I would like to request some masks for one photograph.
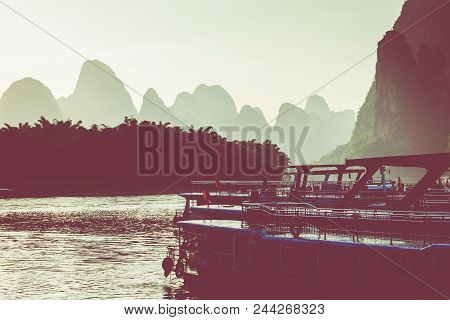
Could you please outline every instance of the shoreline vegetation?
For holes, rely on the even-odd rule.
[[[93,125],[89,128],[82,127],[81,122],[49,120],[42,118],[33,125],[27,123],[14,127],[7,125],[0,129],[0,146],[2,153],[0,160],[0,198],[50,197],[57,196],[111,196],[169,194],[192,190],[191,180],[279,180],[288,162],[287,155],[280,151],[279,147],[269,141],[258,143],[254,141],[230,141],[213,131],[211,127],[195,129],[191,128],[185,129],[167,124],[145,121],[139,122],[132,118],[125,118],[123,123],[115,127]],[[138,174],[138,163],[142,158],[138,137],[139,130],[144,127],[152,130],[148,133],[170,152],[162,154],[160,165],[164,166],[169,159],[183,165],[189,165],[193,162],[198,163],[198,159],[210,157],[211,168],[218,168],[214,172],[200,169],[194,166],[192,171],[182,173],[175,171],[163,174],[159,172],[151,176]],[[183,152],[184,148],[193,152],[193,156],[187,157]]]

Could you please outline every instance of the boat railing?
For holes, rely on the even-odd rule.
[[[225,195],[242,194],[248,194],[252,190],[262,192],[270,192],[285,193],[287,194],[292,192],[302,194],[332,195],[341,196],[347,193],[354,185],[356,181],[344,181],[340,182],[336,181],[310,181],[305,185],[295,188],[293,182],[287,181],[270,181],[265,186],[257,181],[243,181],[238,185],[243,186],[256,186],[256,188],[251,188],[238,190],[227,189],[227,186],[234,186],[230,185],[224,184],[209,193],[220,195],[221,194]],[[401,191],[396,188],[390,188],[383,190],[379,184],[377,189],[362,189],[358,194],[365,195],[385,195],[392,196],[400,194],[405,194],[414,187],[414,184],[405,184],[405,188]],[[446,196],[444,195],[450,196],[450,189],[444,188],[429,188],[424,195],[428,196]],[[200,185],[206,185],[210,184],[210,181],[194,181],[193,184]],[[203,192],[193,192],[196,194],[200,194]]]
[[[212,196],[248,196],[250,192],[246,191],[241,191],[221,190],[213,190],[215,191],[211,191],[208,193]],[[203,196],[203,192],[198,191],[196,192],[192,192],[179,194],[182,196],[194,196],[201,197]]]
[[[432,212],[434,213],[419,211],[397,211],[391,210],[351,209],[319,208],[307,203],[247,203],[243,205],[244,214],[252,210],[257,210],[274,217],[300,217],[304,216],[311,217],[326,217],[331,218],[336,217],[354,219],[386,220],[393,221],[408,221],[412,222],[417,221],[423,222],[424,221],[430,222],[441,221],[450,222],[450,212]]]
[[[258,180],[252,181],[230,181],[220,180],[219,182],[221,186],[225,187],[230,186],[260,186],[264,185],[271,186],[286,186],[292,184],[292,182],[290,181],[256,181]],[[209,180],[211,181],[205,180],[207,181],[191,181],[191,184],[196,185],[216,185],[217,181]]]
[[[306,225],[302,232],[301,236],[305,239],[317,237],[318,240],[333,240],[329,237],[337,236],[342,238],[338,240],[349,242],[359,242],[363,239],[368,240],[383,240],[392,245],[397,241],[413,241],[417,244],[419,243],[425,247],[434,243],[448,242],[450,239],[450,235],[445,236],[439,235],[435,235],[431,233],[409,233],[407,234],[388,230],[382,231],[367,230],[363,229],[359,230],[342,228],[338,226],[332,227],[328,227],[324,229],[311,225],[310,226]],[[287,234],[291,233],[290,225],[276,222],[272,223],[251,223],[243,221],[242,227],[260,229],[273,234]]]
[[[210,192],[210,195],[213,196],[248,196],[250,192],[246,191],[238,191],[220,190],[216,190],[218,191],[214,191]]]

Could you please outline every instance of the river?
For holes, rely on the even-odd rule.
[[[176,244],[176,228],[171,224],[175,210],[184,208],[184,199],[175,195],[153,196],[99,197],[60,197],[52,198],[0,199],[0,299],[195,299],[195,296],[183,287],[182,280],[164,277],[161,263],[167,252],[167,246]]]

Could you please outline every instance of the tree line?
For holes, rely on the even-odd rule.
[[[279,179],[288,160],[287,156],[274,144],[268,141],[261,144],[254,141],[229,141],[215,132],[211,127],[198,129],[173,127],[168,123],[145,121],[139,122],[132,118],[125,118],[123,123],[117,126],[94,125],[89,128],[82,127],[82,122],[48,120],[42,117],[35,124],[23,123],[16,127],[6,124],[0,131],[0,183],[9,184],[58,182],[63,183],[87,182],[123,184],[123,186],[136,185],[146,186],[155,191],[159,191],[163,188],[187,187],[192,180],[266,180]],[[189,150],[198,157],[207,157],[205,150],[213,151],[216,156],[209,160],[209,167],[217,170],[204,170],[194,166],[192,172],[184,171],[158,172],[148,176],[138,165],[144,158],[138,144],[139,132],[141,128],[150,128],[150,135],[157,134],[163,148],[174,151],[185,149]],[[189,167],[190,158],[182,155],[163,154],[163,163],[175,160],[178,167]]]

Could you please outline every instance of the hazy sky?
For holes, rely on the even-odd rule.
[[[177,94],[183,91],[192,92],[198,84],[221,84],[234,98],[238,108],[245,104],[261,107],[269,120],[276,115],[279,105],[285,102],[295,103],[375,49],[378,42],[386,31],[391,29],[400,12],[404,0],[211,0],[30,0],[0,0],[1,57],[0,62],[0,92],[4,91],[13,81],[29,76],[39,79],[52,90],[56,98],[73,92],[83,59],[72,52],[3,6],[1,2],[6,3],[78,51],[92,59],[98,59],[110,66],[123,81],[144,94],[148,87],[154,87],[167,105],[171,105]],[[361,105],[373,79],[376,59],[374,55],[320,92],[334,110],[356,109]],[[137,109],[141,106],[142,98],[132,94]]]

